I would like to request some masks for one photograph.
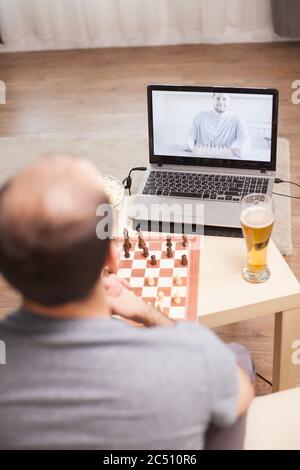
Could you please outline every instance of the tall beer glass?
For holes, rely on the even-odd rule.
[[[257,283],[266,281],[270,276],[270,271],[267,265],[267,249],[271,234],[274,222],[273,201],[268,195],[260,194],[250,194],[243,198],[242,203],[241,222],[243,234],[246,242],[248,255],[247,258],[247,263],[243,270],[243,278],[250,282]]]

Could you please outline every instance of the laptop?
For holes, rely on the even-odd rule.
[[[135,225],[144,226],[150,222],[178,222],[179,212],[183,223],[211,227],[240,228],[241,201],[244,196],[251,193],[271,194],[275,176],[278,115],[278,93],[277,89],[199,86],[149,85],[147,89],[149,144],[149,165],[129,213]]]

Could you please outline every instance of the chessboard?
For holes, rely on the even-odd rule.
[[[143,237],[143,248],[139,247],[139,236],[128,237],[126,241],[118,239],[120,254],[118,276],[127,280],[131,287],[132,291],[146,302],[158,308],[163,313],[173,319],[197,321],[198,288],[199,280],[200,236],[188,236],[157,234],[150,234]]]

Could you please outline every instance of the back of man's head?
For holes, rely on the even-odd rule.
[[[0,269],[5,278],[28,300],[47,306],[59,305],[88,297],[96,283],[106,260],[109,246],[109,235],[101,241],[96,234],[97,223],[96,210],[99,205],[108,202],[103,190],[102,179],[93,166],[86,160],[68,156],[56,155],[41,158],[12,178],[0,191]]]

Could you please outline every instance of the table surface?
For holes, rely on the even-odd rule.
[[[200,254],[200,267],[198,301],[198,317],[200,321],[210,327],[220,326],[268,314],[290,310],[300,307],[300,285],[293,273],[275,245],[271,240],[268,249],[268,265],[272,272],[269,280],[260,284],[251,284],[244,280],[241,273],[246,260],[246,246],[243,238],[202,236],[202,244]],[[122,236],[123,227],[127,227],[132,232],[132,224],[128,216],[128,209],[134,197],[127,199],[127,203],[119,213],[115,232]]]
[[[268,251],[268,264],[271,270],[270,279],[264,283],[258,284],[251,284],[244,280],[241,274],[246,258],[246,249],[244,239],[220,237],[212,237],[204,236],[200,259],[198,315],[200,321],[212,327],[231,323],[270,313],[275,313],[300,307],[300,285],[289,267],[273,242],[271,240]]]

